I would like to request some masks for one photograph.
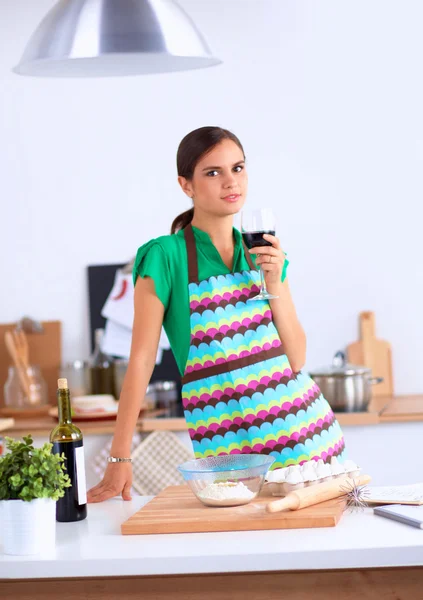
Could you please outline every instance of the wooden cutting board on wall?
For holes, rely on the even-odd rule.
[[[391,345],[387,341],[376,339],[375,314],[370,311],[360,312],[359,318],[360,340],[347,346],[347,358],[349,363],[366,366],[372,370],[372,377],[382,377],[384,382],[372,386],[372,393],[373,397],[388,396],[392,396],[394,392],[393,385],[392,358]]]
[[[59,376],[61,361],[61,321],[46,321],[41,323],[45,332],[37,334],[27,334],[30,364],[38,365],[47,383],[48,389],[49,403],[56,404],[57,379]],[[16,323],[10,323],[8,324],[0,324],[0,407],[4,407],[4,385],[7,379],[9,366],[14,365],[5,345],[4,336],[6,331],[12,331],[16,328]]]
[[[273,514],[266,512],[266,505],[274,498],[263,493],[256,499],[247,505],[235,507],[207,507],[198,500],[187,485],[168,486],[121,526],[121,531],[123,535],[215,532],[242,531],[305,528],[332,527],[336,525],[341,517],[345,508],[345,500],[340,498],[324,502],[299,510],[293,511],[289,510]]]

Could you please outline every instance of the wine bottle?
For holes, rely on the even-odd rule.
[[[102,342],[104,333],[104,329],[95,329],[95,348],[90,361],[91,385],[91,394],[108,394],[115,395],[114,382],[114,374],[113,361],[102,349]]]
[[[83,438],[81,430],[72,423],[70,395],[67,380],[63,378],[58,380],[58,388],[57,393],[59,417],[59,423],[52,431],[50,435],[50,441],[53,445],[52,453],[64,454],[66,471],[70,478],[72,486],[65,489],[65,495],[56,502],[56,520],[62,522],[69,522],[83,520],[87,515],[87,504]]]

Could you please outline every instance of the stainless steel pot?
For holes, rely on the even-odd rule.
[[[372,394],[372,385],[383,382],[383,378],[377,377],[372,377],[370,368],[345,363],[345,355],[341,352],[337,352],[334,357],[333,366],[312,371],[310,375],[316,383],[334,411],[345,412],[358,412],[367,410]]]

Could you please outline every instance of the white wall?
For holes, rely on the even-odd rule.
[[[275,207],[279,217],[278,234],[291,259],[290,280],[300,317],[308,333],[308,368],[328,363],[334,352],[357,337],[357,312],[368,309],[376,311],[378,335],[393,342],[396,393],[422,393],[420,377],[423,281],[420,254],[423,142],[422,24],[423,4],[418,0],[319,0],[180,0],[225,64],[203,71],[123,79],[69,81],[22,78],[11,73],[29,36],[54,0],[0,0],[0,178],[1,212],[0,320],[5,323],[28,313],[39,319],[61,319],[64,324],[64,359],[83,357],[88,353],[86,265],[130,260],[139,246],[153,236],[166,233],[174,216],[188,205],[176,184],[175,155],[180,138],[191,129],[210,123],[232,128],[244,143],[250,164],[250,201]]]

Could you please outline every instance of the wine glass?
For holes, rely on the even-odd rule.
[[[270,242],[265,240],[262,235],[266,234],[275,235],[276,228],[274,215],[271,209],[263,208],[265,209],[248,209],[243,211],[241,215],[241,228],[243,240],[249,250],[254,247],[273,246]],[[248,301],[266,300],[278,298],[279,297],[269,293],[266,288],[263,269],[260,266],[261,286],[259,294],[247,300]]]

